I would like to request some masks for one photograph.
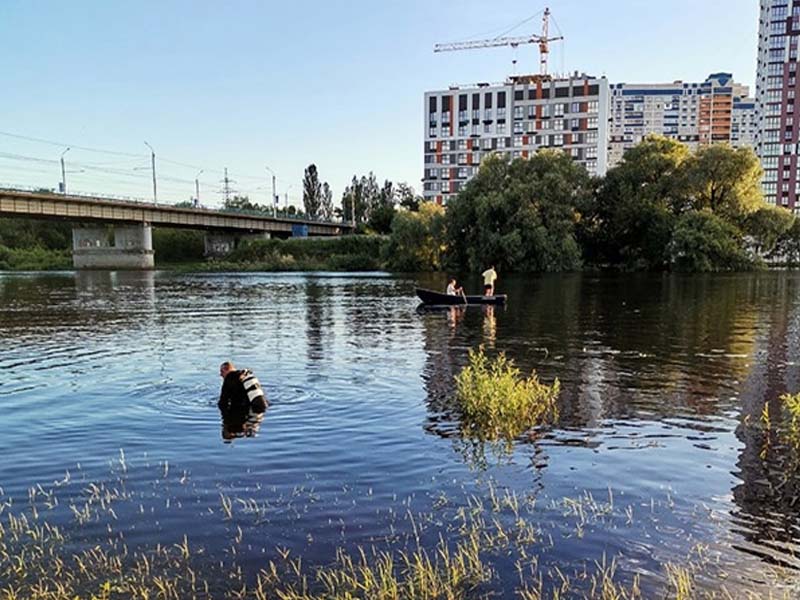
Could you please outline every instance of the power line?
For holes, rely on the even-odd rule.
[[[116,151],[99,149],[60,142],[16,134],[0,131],[0,135],[17,139],[39,143],[62,147],[70,147],[90,152],[121,156],[134,157],[139,158],[144,155]]]

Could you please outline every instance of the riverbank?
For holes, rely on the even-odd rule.
[[[72,267],[71,250],[52,250],[39,247],[29,248],[10,248],[0,245],[0,270],[11,271],[47,271],[68,269]]]

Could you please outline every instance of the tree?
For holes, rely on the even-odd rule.
[[[396,213],[391,224],[391,234],[385,254],[388,267],[396,271],[412,272],[438,270],[442,267],[443,244],[445,220],[443,207],[432,203],[424,203],[418,212],[402,211]]]
[[[342,197],[342,211],[344,216],[344,220],[348,222],[353,222],[357,225],[368,222],[370,217],[371,212],[377,203],[380,191],[374,174],[371,171],[368,176],[363,176],[359,178],[354,175],[350,185],[345,190]]]
[[[369,226],[374,232],[382,234],[387,234],[391,231],[392,221],[396,213],[395,202],[395,190],[391,181],[386,180],[377,197],[377,201],[370,211]]]
[[[734,148],[725,144],[713,144],[698,149],[685,163],[686,179],[692,201],[692,207],[696,210],[708,209],[728,219],[740,221],[749,214],[759,209],[763,204],[761,185],[762,170],[758,158],[751,148]]]
[[[770,256],[776,248],[779,241],[790,231],[796,220],[790,211],[782,207],[765,205],[748,215],[744,223],[744,231],[755,241],[755,251],[762,256]]]
[[[418,211],[420,206],[421,198],[417,196],[415,190],[411,186],[404,182],[402,182],[397,185],[397,192],[396,194],[399,206],[410,211]]]
[[[448,205],[446,216],[446,236],[449,260],[455,267],[478,271],[491,263],[504,271],[557,271],[578,269],[581,264],[581,254],[575,235],[575,225],[581,215],[577,209],[590,201],[592,185],[585,170],[563,152],[541,151],[529,159],[517,159],[512,162],[498,156],[490,156],[483,161],[477,174]]]
[[[667,268],[670,259],[668,247],[678,214],[688,207],[688,195],[684,166],[690,155],[688,146],[664,136],[647,136],[640,144],[626,152],[621,163],[609,171],[597,190],[595,202],[588,206],[580,224],[579,231],[585,258],[594,264],[615,266],[629,270]]]
[[[222,210],[228,212],[252,212],[267,213],[271,212],[270,208],[266,206],[262,206],[256,203],[251,203],[248,196],[244,196],[234,195],[234,196],[224,201]]]
[[[734,271],[751,269],[756,263],[746,252],[742,243],[740,231],[734,225],[708,210],[689,211],[681,216],[676,226],[670,246],[671,258],[675,269],[680,271],[701,272]]]
[[[311,164],[305,169],[303,183],[303,200],[304,210],[309,219],[315,219],[319,217],[323,200],[322,195],[322,186],[319,180],[317,168],[315,164]]]
[[[320,218],[327,221],[333,220],[334,212],[332,192],[327,181],[322,184],[322,194],[320,212]]]
[[[784,263],[789,266],[796,266],[800,265],[800,219],[795,218],[790,228],[780,236],[772,252],[770,257]]]

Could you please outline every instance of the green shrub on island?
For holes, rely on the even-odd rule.
[[[671,258],[674,270],[692,272],[739,271],[750,270],[759,265],[760,262],[748,255],[743,243],[741,231],[710,211],[689,211],[680,217],[675,228],[670,246]]]
[[[386,241],[386,237],[371,235],[360,235],[326,239],[312,238],[281,240],[275,239],[254,241],[243,244],[226,256],[223,262],[228,265],[241,266],[251,269],[270,271],[305,270],[358,271],[367,271],[378,270],[382,268],[381,258]]]
[[[488,358],[482,347],[469,352],[469,362],[456,377],[456,397],[462,413],[462,423],[468,433],[488,440],[517,437],[533,427],[554,422],[558,418],[557,400],[560,390],[560,382],[556,379],[551,386],[541,383],[534,371],[527,379],[521,375],[521,371],[502,353],[493,358]]]

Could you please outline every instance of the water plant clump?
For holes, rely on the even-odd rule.
[[[553,422],[558,417],[557,400],[560,390],[560,383],[557,379],[549,386],[540,382],[535,372],[526,378],[510,359],[503,352],[493,358],[488,357],[481,346],[477,351],[469,350],[469,362],[456,377],[457,399],[462,412],[464,424],[468,432],[484,439],[514,438],[533,427]]]

